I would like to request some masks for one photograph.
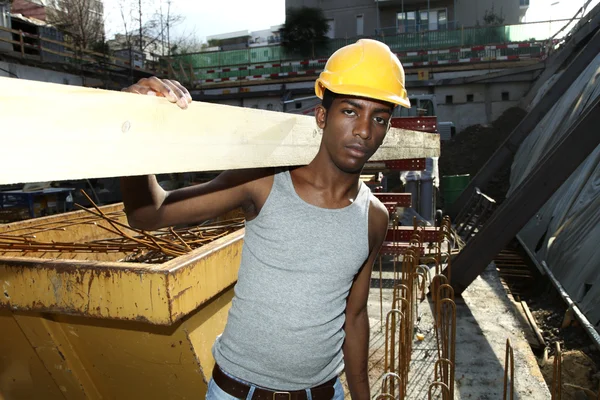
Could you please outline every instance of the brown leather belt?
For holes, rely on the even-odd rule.
[[[216,363],[212,375],[214,382],[224,391],[230,395],[239,399],[245,399],[250,391],[251,387],[230,377],[223,372]],[[257,387],[254,392],[252,398],[254,400],[307,400],[307,395],[305,390],[289,391],[279,391],[263,389]],[[330,381],[310,389],[313,400],[331,400],[335,392],[334,385],[337,378],[332,378]]]

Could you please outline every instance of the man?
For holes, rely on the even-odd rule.
[[[388,212],[359,179],[363,166],[381,144],[389,128],[393,108],[398,105],[410,107],[404,85],[404,71],[399,61],[386,45],[376,41],[363,39],[339,50],[331,56],[315,85],[316,94],[323,102],[315,110],[316,124],[323,132],[319,152],[309,165],[291,169],[261,169],[226,171],[210,182],[169,192],[162,190],[153,176],[122,178],[124,204],[131,226],[147,230],[194,221],[210,219],[241,206],[247,222],[241,265],[227,324],[223,333],[212,347],[216,363],[206,399],[343,399],[344,395],[338,376],[344,369],[352,398],[356,400],[369,399],[368,358],[369,328],[367,304],[372,266],[388,228]],[[135,93],[161,95],[185,109],[192,97],[178,82],[150,78],[124,90]]]

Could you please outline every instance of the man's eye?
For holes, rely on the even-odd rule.
[[[356,115],[355,111],[351,110],[343,110],[343,113],[349,116],[351,116]]]
[[[383,125],[387,124],[387,120],[381,117],[376,117],[374,118],[376,123],[379,124]]]

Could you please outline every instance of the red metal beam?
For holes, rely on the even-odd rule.
[[[384,242],[380,250],[379,255],[402,255],[406,253],[406,251],[412,248],[416,248],[406,243],[400,243]],[[424,254],[424,248],[419,246],[419,254],[422,255]]]
[[[412,207],[412,197],[410,193],[373,193],[381,202],[386,203],[396,203],[398,207]]]
[[[385,241],[394,242],[410,242],[415,232],[414,228],[409,226],[400,226],[393,228],[389,228],[386,235]],[[419,228],[419,232],[423,231],[422,232],[423,238],[423,242],[433,242],[438,241],[439,237],[439,233],[438,228],[432,227],[428,227],[423,230],[423,228]]]

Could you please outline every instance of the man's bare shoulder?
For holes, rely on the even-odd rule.
[[[375,196],[370,196],[369,222],[371,225],[371,221],[378,226],[382,225],[387,226],[389,219],[389,214],[387,209],[381,201]]]
[[[389,220],[389,214],[386,208],[380,200],[371,194],[370,198],[369,213],[369,232],[371,247],[379,245],[385,238],[387,231]]]

